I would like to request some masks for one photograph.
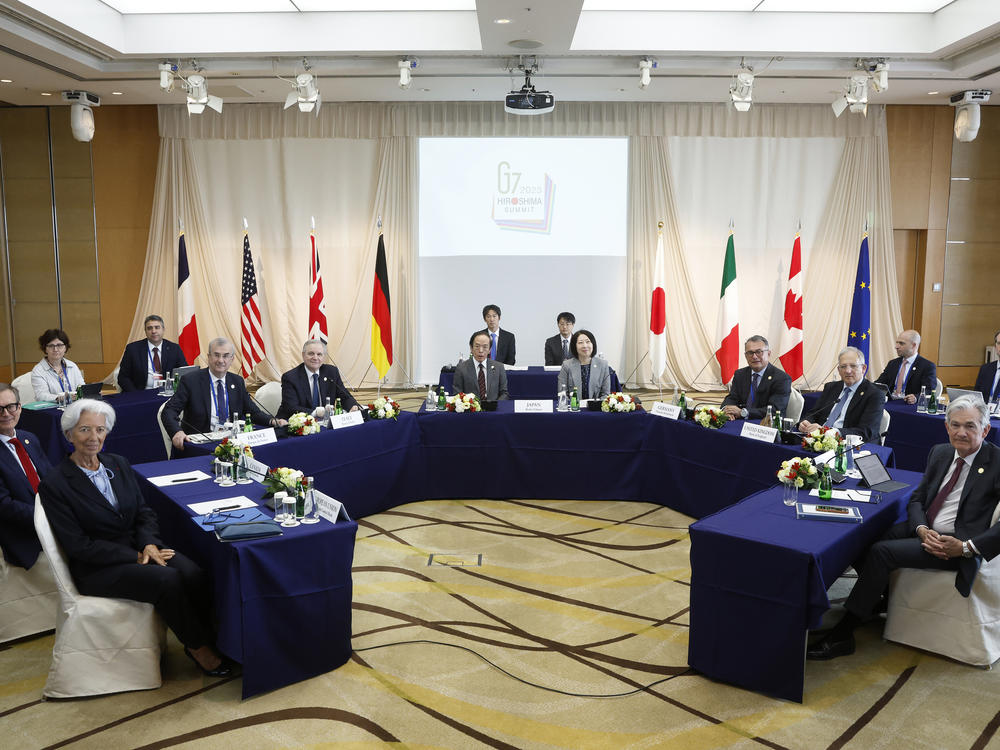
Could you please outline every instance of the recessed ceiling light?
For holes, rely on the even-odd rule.
[[[421,88],[420,90],[423,92],[430,92],[430,89],[428,88]]]
[[[939,91],[930,91],[926,93],[929,95],[938,95],[939,93]]]
[[[507,18],[497,18],[492,21],[496,24],[507,24],[511,23],[511,19]]]
[[[41,92],[41,95],[44,96],[51,96],[52,94],[48,92]]]
[[[12,83],[12,80],[10,79],[0,79],[0,83]]]
[[[123,94],[123,92],[118,91],[114,91],[113,90],[112,95],[117,96],[119,96]]]

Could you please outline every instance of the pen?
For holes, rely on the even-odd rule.
[[[241,506],[237,504],[237,505],[224,506],[215,508],[212,508],[213,512],[219,512],[228,510],[239,509]]]
[[[171,480],[171,483],[177,483],[193,481],[196,481],[200,478],[192,476],[193,477],[188,477]]]

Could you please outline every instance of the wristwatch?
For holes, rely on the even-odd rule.
[[[962,541],[962,556],[965,558],[969,558],[973,557],[973,553],[969,546],[968,541]]]

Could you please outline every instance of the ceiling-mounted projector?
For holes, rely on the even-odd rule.
[[[536,91],[531,82],[532,69],[525,69],[525,83],[520,91],[511,91],[505,98],[505,112],[516,115],[538,115],[548,113],[554,109],[555,99],[550,91]]]

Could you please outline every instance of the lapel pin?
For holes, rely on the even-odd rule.
[[[768,376],[767,379],[770,380],[772,379],[772,376]]]
[[[234,389],[235,387],[235,385],[231,383],[229,387],[231,388],[229,389]]]
[[[326,377],[324,377],[323,380],[323,382],[328,382],[328,378]]]
[[[985,468],[981,467],[978,469],[978,473],[980,474],[984,473],[984,469]]]

